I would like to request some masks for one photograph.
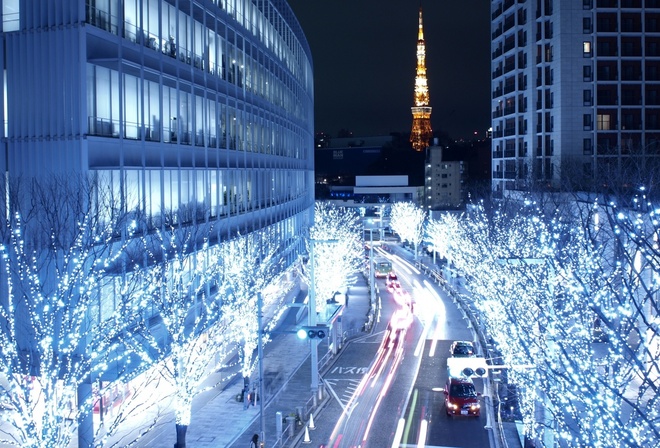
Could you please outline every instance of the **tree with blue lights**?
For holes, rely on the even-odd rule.
[[[333,298],[335,293],[341,291],[354,282],[356,276],[362,269],[364,261],[363,254],[362,227],[358,213],[353,208],[337,207],[329,203],[317,202],[315,206],[314,224],[306,241],[308,255],[313,253],[314,267],[311,266],[311,256],[308,264],[304,265],[301,275],[306,284],[311,285],[311,269],[314,269],[314,288],[316,300],[316,310],[320,313],[324,313],[328,300]]]
[[[400,236],[402,242],[407,242],[413,245],[415,258],[417,258],[419,245],[422,241],[424,234],[424,226],[426,219],[426,212],[419,206],[411,202],[396,202],[391,206],[390,217],[390,228]]]
[[[3,291],[0,309],[0,397],[6,410],[2,411],[3,431],[8,437],[0,442],[10,446],[33,447],[68,447],[77,433],[79,446],[92,446],[94,435],[92,414],[97,398],[116,386],[124,373],[131,370],[122,336],[128,320],[121,305],[109,306],[104,290],[119,279],[121,262],[126,253],[127,241],[135,230],[110,191],[104,191],[95,181],[82,178],[54,176],[31,184],[12,183],[9,191],[3,191],[0,218],[1,255],[0,286]],[[136,291],[135,284],[126,281],[122,286],[127,296]]]
[[[508,369],[508,380],[519,386],[522,416],[527,436],[542,446],[552,446],[555,442],[565,446],[659,446],[660,435],[657,427],[658,395],[656,389],[658,370],[657,286],[658,282],[658,214],[648,205],[642,210],[618,210],[615,204],[576,202],[564,205],[571,208],[569,213],[551,211],[549,217],[533,203],[517,208],[498,208],[489,212],[480,206],[461,216],[446,214],[439,219],[439,225],[427,227],[439,229],[446,255],[466,279],[466,286],[482,321],[487,336],[495,341]]]
[[[202,391],[212,388],[214,383],[201,388],[202,383],[217,366],[215,360],[225,360],[232,348],[233,341],[229,323],[221,318],[219,297],[222,287],[217,278],[222,261],[219,248],[208,243],[214,232],[208,223],[158,230],[142,237],[140,249],[135,250],[133,273],[140,281],[143,291],[139,299],[133,302],[133,314],[141,317],[140,322],[125,339],[130,343],[133,352],[150,371],[155,370],[170,387],[159,387],[159,395],[151,397],[152,405],[169,405],[174,409],[178,447],[185,446],[186,431],[191,422],[192,401]],[[148,428],[142,428],[142,435],[156,424],[157,417],[164,409],[158,409]]]
[[[223,318],[232,323],[232,331],[235,335],[234,339],[239,346],[241,369],[245,385],[244,400],[247,400],[250,384],[250,376],[254,371],[258,361],[257,352],[259,335],[262,331],[262,345],[269,341],[269,332],[259,328],[258,321],[259,296],[275,278],[277,273],[278,251],[274,229],[267,228],[247,235],[240,235],[236,238],[223,243],[222,255],[223,261],[221,276],[226,292],[223,302],[222,310]],[[261,306],[273,306],[270,300],[274,296],[262,294],[261,298],[269,301]]]

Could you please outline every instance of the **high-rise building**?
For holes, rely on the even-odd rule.
[[[602,178],[628,177],[631,170],[640,171],[660,155],[660,0],[492,0],[492,188],[497,197],[509,192],[540,187],[558,189],[570,183],[579,188],[597,187]]]
[[[2,0],[0,76],[3,82],[0,136],[0,170],[11,179],[38,181],[51,177],[92,178],[99,190],[120,197],[118,213],[139,220],[144,238],[164,229],[211,228],[214,234],[204,236],[210,245],[265,229],[278,250],[274,276],[293,266],[304,243],[299,236],[312,223],[314,206],[313,66],[310,49],[301,28],[286,0],[56,0]],[[99,311],[89,318],[106,320],[122,300],[122,287],[98,287]],[[154,322],[157,315],[139,316]],[[111,275],[128,276],[125,269]],[[133,238],[124,232],[118,238]]]
[[[168,0],[30,0],[2,0],[2,66],[3,88],[2,170],[11,177],[38,178],[51,173],[80,173],[94,175],[108,191],[123,192],[125,209],[138,211],[154,229],[162,226],[165,217],[184,210],[204,209],[204,213],[191,213],[190,220],[218,221],[218,240],[270,226],[276,227],[283,241],[295,241],[291,237],[306,225],[314,200],[313,133],[313,82],[311,50],[299,24],[285,0],[180,1]]]
[[[422,13],[422,9],[420,6],[419,15],[419,22],[417,46],[417,62],[414,95],[414,106],[411,108],[413,119],[410,141],[414,150],[419,151],[423,151],[427,148],[432,137],[432,131],[430,119],[432,109],[430,103],[425,61],[425,43],[423,30]]]

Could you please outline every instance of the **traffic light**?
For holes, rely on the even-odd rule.
[[[482,357],[451,357],[447,359],[448,372],[450,376],[462,376],[475,377],[473,376],[481,377],[486,376],[488,371],[488,366],[485,359]]]
[[[315,326],[304,326],[300,328],[297,332],[298,337],[301,339],[324,339],[328,333],[328,327],[324,325],[319,325]]]
[[[462,370],[463,375],[471,377],[472,376],[485,376],[487,372],[485,368],[481,367],[479,367],[475,369],[469,368],[471,367],[467,367]]]

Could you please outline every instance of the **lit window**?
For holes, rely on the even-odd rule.
[[[591,55],[591,43],[590,41],[587,41],[583,42],[583,56],[586,57],[590,57]]]
[[[600,130],[610,130],[611,128],[610,115],[606,115],[598,114],[597,117],[597,129]]]

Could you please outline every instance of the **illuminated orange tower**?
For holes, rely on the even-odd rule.
[[[414,105],[411,109],[413,117],[412,128],[410,138],[413,148],[417,151],[423,151],[428,147],[432,134],[430,119],[432,109],[429,105],[429,94],[426,74],[425,57],[425,44],[423,31],[422,14],[422,9],[420,5],[419,16],[419,25],[417,47],[417,63],[414,96]]]

